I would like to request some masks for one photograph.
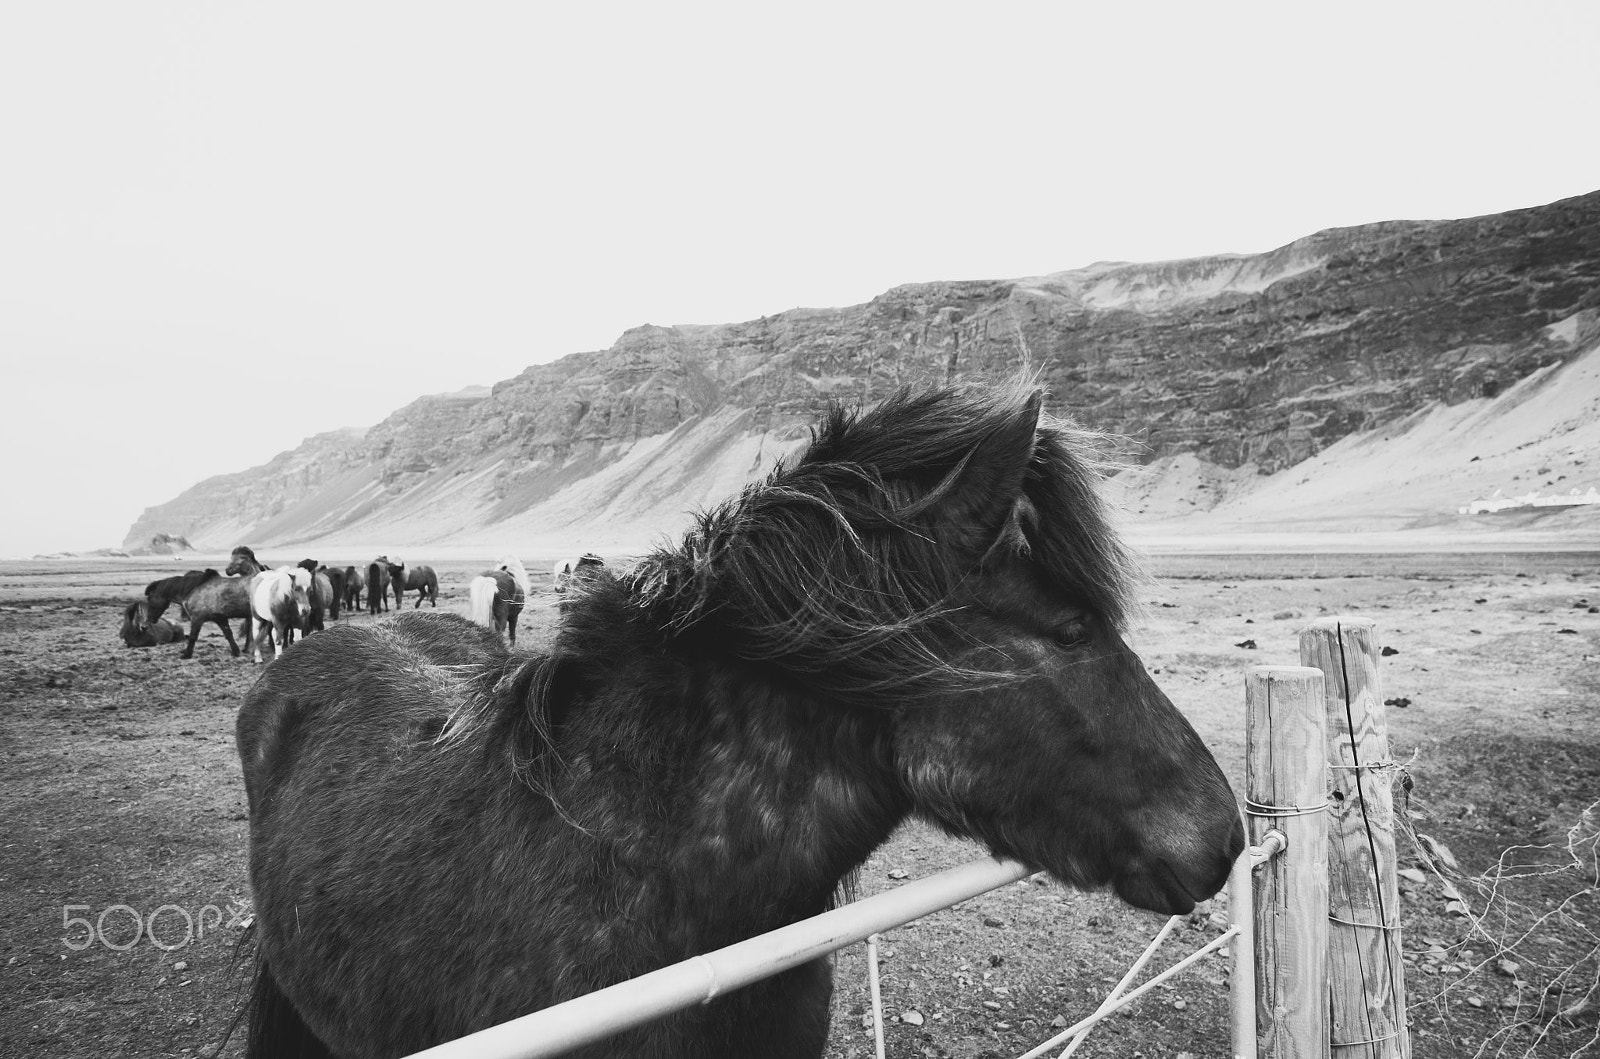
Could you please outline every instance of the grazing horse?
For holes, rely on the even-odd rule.
[[[419,609],[422,602],[426,599],[433,608],[437,606],[438,590],[438,579],[433,567],[426,565],[420,565],[409,569],[404,562],[388,563],[388,572],[393,588],[397,608],[403,608],[404,594],[407,590],[418,589],[418,596],[413,609]]]
[[[148,647],[181,641],[185,637],[181,626],[162,618],[152,621],[149,616],[150,608],[147,598],[131,602],[125,609],[123,622],[119,632],[120,637],[127,647]]]
[[[366,585],[368,597],[368,614],[375,615],[388,610],[388,595],[390,580],[388,560],[386,556],[381,556],[368,565],[366,575]]]
[[[304,636],[314,631],[321,631],[325,628],[324,617],[331,608],[333,612],[333,617],[337,617],[337,600],[327,569],[321,566],[315,560],[305,559],[295,565],[310,575],[310,582],[306,589],[308,606],[301,616],[301,631]]]
[[[568,596],[569,590],[577,589],[597,571],[605,566],[604,559],[593,553],[586,553],[574,561],[570,559],[558,561],[552,570],[552,580],[553,590],[558,596],[560,612],[566,613],[573,604],[573,599]]]
[[[361,607],[362,593],[366,586],[366,579],[363,571],[355,566],[346,566],[343,575],[344,606],[353,613]]]
[[[515,646],[517,624],[522,610],[531,593],[531,585],[525,569],[520,561],[512,556],[501,560],[497,567],[473,579],[469,586],[469,613],[472,621],[508,636],[511,645]]]
[[[248,577],[225,577],[213,569],[190,571],[180,576],[153,581],[145,587],[148,621],[158,621],[169,605],[176,603],[190,623],[190,630],[181,658],[191,658],[202,626],[213,621],[223,632],[233,656],[239,656],[241,651],[229,623],[229,619],[244,618],[240,636],[248,643],[251,637],[252,615]]]
[[[1109,886],[1133,905],[1178,914],[1220,889],[1244,841],[1234,796],[1211,754],[1122,638],[1132,590],[1124,553],[1105,520],[1084,436],[1040,414],[1040,394],[1020,389],[895,395],[867,413],[831,412],[803,452],[625,571],[601,571],[560,625],[547,654],[511,654],[493,634],[449,614],[407,614],[380,626],[342,626],[295,649],[250,690],[236,724],[251,818],[251,870],[259,944],[251,1055],[293,1044],[351,1058],[399,1056],[824,911],[847,876],[909,815],[924,819],[1079,887]],[[585,1049],[584,1056],[819,1056],[828,1030],[831,967],[820,959]]]

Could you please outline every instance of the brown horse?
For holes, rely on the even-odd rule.
[[[189,571],[181,576],[154,581],[146,586],[147,620],[158,621],[169,605],[176,603],[190,623],[190,630],[182,658],[191,658],[202,626],[214,622],[222,631],[234,657],[242,653],[229,624],[230,619],[245,619],[239,635],[249,642],[252,623],[248,578],[225,577],[213,569]]]
[[[409,567],[403,562],[388,564],[388,572],[393,588],[397,608],[403,608],[405,591],[416,589],[419,593],[413,609],[419,609],[422,602],[427,599],[431,606],[436,607],[439,589],[437,574],[431,566],[425,565]]]

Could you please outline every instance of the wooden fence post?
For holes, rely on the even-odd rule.
[[[1366,618],[1334,617],[1315,621],[1300,634],[1300,661],[1324,672],[1328,728],[1327,759],[1329,766],[1329,972],[1331,1055],[1336,1059],[1409,1059],[1411,1052],[1406,1025],[1404,977],[1401,950],[1390,753],[1374,623]]]
[[[1284,851],[1260,867],[1253,889],[1255,905],[1258,1055],[1263,1059],[1317,1059],[1328,1054],[1326,985],[1328,924],[1327,911],[1326,718],[1322,672],[1305,667],[1253,667],[1247,675],[1247,807],[1251,843],[1259,846],[1270,829],[1282,832],[1286,839]]]

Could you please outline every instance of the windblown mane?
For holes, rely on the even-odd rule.
[[[780,661],[822,690],[893,700],[923,695],[932,684],[948,687],[995,681],[995,674],[957,668],[946,661],[952,646],[965,642],[960,588],[984,560],[946,543],[960,528],[937,523],[941,502],[950,497],[978,446],[1017,421],[1032,392],[1021,385],[1005,389],[947,390],[893,396],[868,413],[833,408],[798,458],[699,518],[680,546],[656,550],[621,578],[637,604],[678,637],[705,632],[750,661]],[[1120,628],[1129,616],[1132,563],[1114,535],[1097,491],[1100,461],[1089,436],[1053,419],[1040,426],[1014,518],[1015,531],[1002,533],[995,546],[1026,553],[1065,592]]]

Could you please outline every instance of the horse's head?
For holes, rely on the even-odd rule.
[[[1185,911],[1220,888],[1244,840],[1234,796],[1213,757],[1124,641],[1131,567],[1106,520],[1082,437],[1040,417],[1040,394],[1017,391],[896,396],[863,416],[834,412],[798,460],[703,519],[674,568],[646,562],[637,574],[647,594],[691,615],[679,625],[706,623],[738,654],[789,670],[791,677],[850,708],[884,711],[893,766],[916,813],[1078,886],[1112,885],[1130,903],[1167,912]]]
[[[305,570],[314,572],[318,569],[319,565],[317,561],[313,559],[302,559],[297,565]]]

